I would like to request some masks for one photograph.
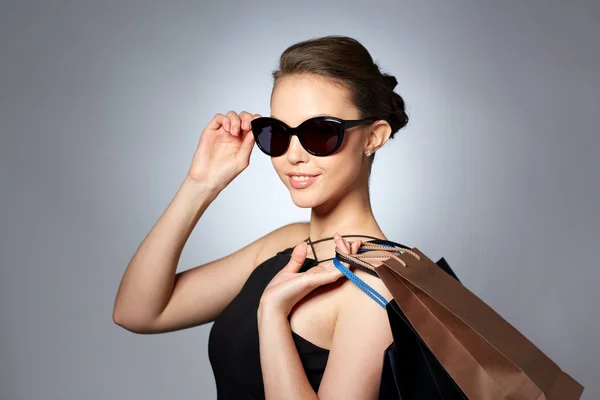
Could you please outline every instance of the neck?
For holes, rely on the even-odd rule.
[[[373,214],[367,190],[367,185],[363,185],[364,190],[360,190],[355,188],[347,193],[340,199],[330,199],[330,201],[312,209],[309,232],[311,240],[315,241],[324,238],[333,237],[336,232],[342,235],[366,235],[384,239],[386,238],[376,221]]]

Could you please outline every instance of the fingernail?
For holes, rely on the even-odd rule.
[[[340,237],[339,233],[335,232],[334,237],[335,240],[338,240],[342,238]]]

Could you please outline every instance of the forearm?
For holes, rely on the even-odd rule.
[[[206,189],[197,183],[185,180],[182,184],[171,202],[147,235],[136,251],[123,275],[116,298],[113,312],[115,320],[139,324],[149,321],[159,315],[169,301],[173,287],[176,269],[183,248],[199,219],[210,204],[217,196],[214,191]]]
[[[310,385],[293,339],[287,316],[283,313],[272,309],[259,307],[258,320],[260,359],[266,399],[314,400],[319,398]]]

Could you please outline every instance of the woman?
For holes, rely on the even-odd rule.
[[[174,331],[214,321],[209,340],[209,354],[216,381],[219,398],[336,399],[377,399],[384,352],[393,340],[385,311],[342,274],[332,263],[336,248],[355,254],[363,239],[390,244],[374,217],[369,200],[368,181],[375,153],[408,122],[402,98],[393,90],[397,83],[395,78],[381,72],[366,49],[359,42],[347,37],[329,36],[297,43],[284,51],[274,75],[270,118],[246,112],[215,115],[202,133],[188,173],[173,200],[137,250],[125,271],[116,299],[113,320],[130,331],[147,334]],[[176,274],[178,260],[189,235],[206,209],[224,188],[247,167],[254,144],[271,158],[275,170],[288,189],[295,206],[311,209],[310,223],[293,223],[273,231],[234,253],[204,265]],[[379,278],[359,270],[352,271],[390,301],[391,295]]]

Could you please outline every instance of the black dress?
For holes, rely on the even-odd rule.
[[[257,310],[262,293],[273,277],[289,262],[293,248],[288,248],[278,253],[255,268],[239,293],[217,318],[210,330],[208,352],[216,383],[218,400],[239,399],[265,399],[260,360],[257,318]],[[310,342],[292,331],[292,335],[308,379],[313,389],[317,392],[327,363],[329,351]],[[319,262],[315,260],[307,257],[299,272],[304,272]],[[387,244],[405,247],[394,242],[373,238],[370,243]]]

